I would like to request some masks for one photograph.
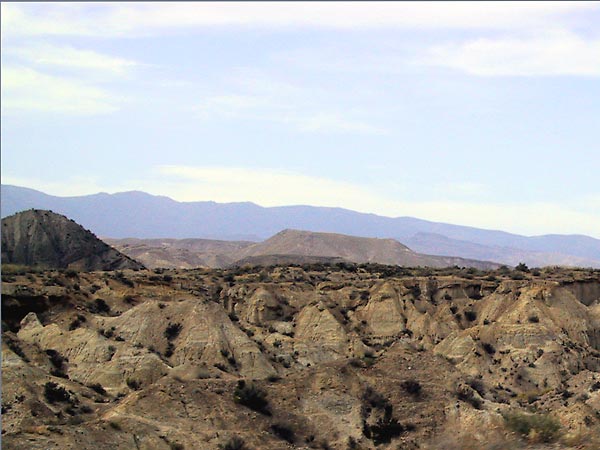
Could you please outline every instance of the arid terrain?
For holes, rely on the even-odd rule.
[[[231,266],[254,265],[262,265],[323,262],[373,263],[409,266],[448,267],[452,266],[471,267],[482,269],[492,269],[500,267],[499,263],[455,257],[427,255],[415,252],[396,240],[359,237],[339,234],[286,229],[262,242],[203,240],[205,239],[105,239],[108,243],[128,256],[134,258],[150,268],[191,268],[201,266],[220,268]]]
[[[40,270],[4,265],[2,279],[2,443],[8,449],[86,448],[103,449],[279,449],[293,448],[348,449],[413,449],[600,448],[600,271],[577,269],[499,269],[484,272],[473,269],[409,269],[396,266],[341,264],[226,269],[108,271]]]

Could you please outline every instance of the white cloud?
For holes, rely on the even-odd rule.
[[[300,99],[284,101],[276,95],[249,95],[225,94],[206,98],[194,111],[203,119],[217,118],[255,120],[284,124],[292,128],[303,132],[320,133],[341,133],[374,134],[380,135],[388,132],[384,129],[355,118],[348,117],[348,113],[328,110],[324,112],[315,110],[323,107],[303,104]]]
[[[124,99],[116,96],[105,90],[75,79],[50,75],[22,66],[4,66],[2,76],[2,112],[15,111],[39,111],[83,115],[109,113],[117,110]]]
[[[550,76],[563,75],[600,76],[600,39],[588,40],[566,31],[556,31],[542,36],[517,38],[513,37],[488,39],[479,39],[458,44],[444,45],[433,47],[421,63],[452,68],[477,76]]]
[[[94,51],[76,48],[69,46],[57,46],[44,43],[38,43],[25,46],[4,49],[4,54],[14,56],[29,63],[37,65],[91,71],[94,73],[100,72],[117,76],[121,76],[125,75],[133,68],[138,65],[136,62],[113,56],[102,54]]]
[[[400,28],[457,29],[530,29],[545,26],[548,22],[567,21],[569,14],[598,11],[600,5],[590,2],[313,2],[184,2],[180,3],[162,3],[56,4],[32,5],[2,4],[2,23],[3,33],[19,35],[78,35],[103,37],[152,34],[172,29],[217,26],[322,27],[344,29],[393,27]]]
[[[338,93],[314,86],[299,86],[256,69],[240,68],[224,81],[226,86],[221,89],[227,93],[212,95],[205,95],[193,110],[202,119],[220,118],[250,120],[278,123],[303,132],[321,133],[387,134],[386,130],[363,119],[365,113],[359,108],[348,108],[343,110],[339,107],[349,100]]]

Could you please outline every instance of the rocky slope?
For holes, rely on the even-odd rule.
[[[541,272],[409,269],[381,265],[317,264],[300,267],[242,268],[233,270],[139,271],[79,273],[50,271],[3,274],[2,440],[6,448],[189,449],[284,449],[288,448],[397,449],[599,448],[600,422],[600,272],[547,269]]]
[[[147,267],[154,268],[160,267],[185,269],[201,267],[225,267],[235,262],[238,252],[254,243],[249,241],[230,241],[199,239],[140,239],[134,238],[118,239],[104,238],[105,242],[136,260],[143,262]]]
[[[28,210],[2,219],[1,231],[2,249],[2,262],[11,264],[34,265],[47,268],[68,268],[80,270],[105,270],[128,269],[142,269],[142,265],[121,253],[100,240],[90,232],[66,217],[49,211],[39,210]]]

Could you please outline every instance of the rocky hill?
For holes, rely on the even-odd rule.
[[[35,271],[3,275],[2,441],[10,449],[82,448],[111,449],[394,449],[600,449],[600,272],[591,270],[542,270],[408,269],[395,266],[342,264],[294,267],[100,272],[83,273]]]
[[[144,266],[124,255],[100,240],[90,232],[66,217],[49,211],[39,210],[28,210],[2,219],[1,231],[2,247],[2,264],[14,264],[31,265],[48,268],[68,268],[82,270],[140,269]]]
[[[394,239],[384,239],[357,237],[333,233],[323,233],[288,229],[281,232],[263,242],[246,247],[238,253],[242,257],[284,254],[291,255],[333,257],[356,263],[373,263],[397,265],[414,267],[419,266],[440,267],[459,266],[474,267],[483,269],[498,268],[499,264],[484,261],[468,260],[463,258],[445,257],[418,254]]]
[[[392,264],[406,266],[424,266],[437,267],[462,266],[489,269],[500,267],[496,263],[453,257],[425,255],[414,252],[396,240],[389,239],[364,238],[331,233],[323,233],[295,230],[285,230],[262,242],[256,243],[245,241],[219,241],[195,239],[106,239],[109,243],[124,253],[142,262],[148,267],[182,268],[205,267],[225,267],[233,265],[246,265],[301,264],[321,262],[342,262]]]
[[[255,243],[248,241],[230,241],[199,239],[144,239],[130,238],[120,239],[104,238],[105,242],[134,259],[143,262],[147,267],[154,268],[162,267],[167,268],[178,268],[185,269],[201,267],[225,267],[235,262],[239,257],[239,251]]]

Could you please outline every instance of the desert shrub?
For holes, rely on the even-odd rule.
[[[3,333],[3,336],[2,336],[6,343],[9,349],[14,353],[23,359],[23,361],[28,362],[29,362],[29,360],[23,351],[19,343],[11,337],[8,336]]]
[[[127,286],[132,288],[135,286],[134,285],[133,281],[129,280],[123,273],[124,272],[118,272],[115,274],[115,278],[122,283]]]
[[[117,431],[123,430],[120,424],[116,422],[112,421],[110,423],[109,421],[109,426],[113,429]]]
[[[56,383],[52,382],[47,382],[44,387],[44,395],[46,399],[49,403],[66,402],[71,402],[71,396],[64,387],[60,386]]]
[[[288,425],[281,423],[275,423],[270,428],[274,435],[287,442],[293,444],[295,440],[295,433],[293,429]]]
[[[175,347],[172,342],[169,342],[165,351],[164,355],[166,358],[170,358],[173,354],[175,349]]]
[[[421,289],[419,285],[414,285],[409,287],[410,292],[413,296],[415,298],[419,298],[421,294]]]
[[[464,317],[470,322],[472,322],[476,320],[477,319],[477,315],[475,311],[471,310],[468,310],[464,312]]]
[[[83,322],[86,322],[87,318],[86,320],[85,316],[78,314],[72,322],[70,323],[69,330],[72,331],[80,327]]]
[[[468,403],[476,409],[482,409],[483,404],[481,400],[475,396],[473,389],[464,386],[457,388],[456,393],[457,398],[462,401]]]
[[[369,408],[378,408],[382,409],[388,406],[389,404],[388,400],[382,395],[370,387],[367,387],[364,392],[362,398],[363,402],[367,407],[363,414],[370,412]]]
[[[558,439],[560,430],[560,425],[557,420],[546,414],[527,414],[516,412],[513,412],[503,415],[507,428],[524,436],[540,442],[549,443]]]
[[[485,395],[485,386],[482,380],[475,378],[471,378],[466,381],[466,384],[469,386],[474,390],[482,397]]]
[[[106,391],[100,383],[92,383],[94,384],[89,384],[87,387],[91,389],[97,393],[101,395],[107,395],[107,393]]]
[[[527,272],[531,272],[530,271],[527,265],[521,262],[515,268],[515,270],[522,272],[529,273]]]
[[[495,348],[492,344],[488,343],[483,343],[482,346],[485,351],[489,354],[492,355],[496,353],[496,349]]]
[[[418,381],[411,379],[407,380],[406,380],[401,383],[401,387],[409,394],[416,396],[420,395],[422,388],[421,384]]]
[[[248,448],[245,444],[244,440],[238,437],[239,436],[234,436],[225,443],[219,445],[219,449],[222,450],[247,450]]]
[[[133,390],[137,390],[141,389],[141,382],[138,380],[130,378],[127,378],[126,383],[129,388]]]
[[[68,378],[65,372],[64,363],[68,360],[63,357],[60,353],[53,349],[47,349],[45,352],[48,356],[51,363],[54,368],[51,372],[52,375],[63,378]]]
[[[174,340],[180,333],[183,327],[180,323],[169,323],[169,324],[165,330],[164,334],[167,339],[170,340]]]
[[[89,311],[93,313],[103,313],[108,314],[110,311],[110,307],[103,299],[99,298],[97,298],[90,304],[88,306]]]
[[[528,317],[528,321],[531,323],[539,323],[539,317],[536,315],[532,315]]]
[[[270,411],[268,409],[267,393],[262,389],[251,383],[247,383],[243,380],[239,380],[234,391],[234,401],[240,404],[263,414],[270,415]]]
[[[387,415],[379,419],[375,424],[371,425],[365,424],[363,431],[366,437],[372,440],[375,445],[378,445],[388,443],[394,438],[399,436],[406,430],[399,421],[390,415],[389,418]]]

